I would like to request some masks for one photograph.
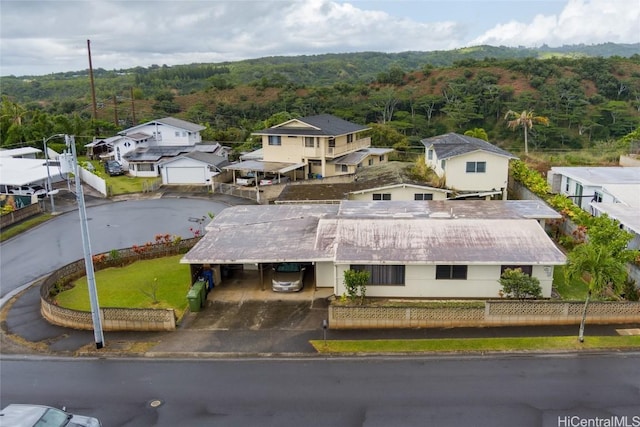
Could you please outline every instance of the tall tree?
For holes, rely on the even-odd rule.
[[[516,113],[515,111],[509,110],[505,116],[505,120],[512,119],[507,122],[508,127],[513,129],[522,127],[524,131],[525,155],[528,155],[528,130],[533,128],[534,123],[544,124],[547,127],[549,123],[549,118],[542,116],[536,116],[532,110],[525,110],[520,113]]]
[[[592,295],[602,296],[609,287],[615,292],[621,288],[627,276],[624,260],[614,255],[612,250],[609,246],[596,244],[592,242],[588,242],[576,246],[568,255],[568,260],[565,269],[565,275],[568,281],[577,279],[582,280],[585,275],[588,276],[588,290],[582,315],[579,332],[579,341],[584,342],[584,331],[588,306]]]

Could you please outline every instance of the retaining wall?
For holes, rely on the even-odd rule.
[[[467,308],[462,304],[458,304],[454,307],[422,307],[414,305],[386,307],[382,306],[349,306],[334,304],[329,305],[328,321],[331,329],[356,329],[458,327],[508,326],[554,325],[580,324],[584,303],[579,301],[573,302],[547,301],[485,301],[483,307],[479,307],[477,303],[470,303]],[[640,322],[640,302],[590,302],[587,313],[587,323],[596,324],[630,324]]]
[[[61,307],[55,304],[52,298],[57,286],[68,283],[86,275],[84,260],[79,260],[66,265],[47,276],[40,288],[41,306],[41,315],[52,324],[82,330],[94,330],[91,312],[74,310]],[[167,331],[176,329],[176,317],[174,309],[144,309],[109,307],[100,307],[100,314],[103,330],[108,331]],[[184,239],[176,243],[151,245],[142,252],[129,248],[118,250],[119,257],[101,262],[94,262],[95,271],[105,268],[124,265],[138,260],[156,258],[184,253],[193,246],[200,238]],[[108,256],[112,252],[103,254]]]

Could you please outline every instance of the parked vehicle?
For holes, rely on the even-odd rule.
[[[295,292],[299,291],[303,288],[304,284],[303,280],[306,267],[299,263],[280,263],[273,268],[272,279],[272,290],[276,292]]]
[[[68,413],[65,408],[59,409],[47,406],[26,404],[10,404],[0,411],[0,425],[4,426],[21,427],[52,426],[50,427],[101,427],[100,421],[96,418]]]
[[[276,184],[283,184],[289,182],[289,177],[285,176],[266,176],[260,180],[259,184],[260,186],[264,186]]]
[[[251,176],[242,176],[237,178],[236,179],[236,184],[239,185],[244,186],[248,186],[255,185],[256,179],[255,181],[255,177]]]
[[[125,174],[121,164],[114,160],[110,160],[105,163],[104,168],[105,166],[105,172],[110,176],[114,176],[121,175]]]
[[[8,192],[9,194],[20,195],[29,195],[27,196],[35,195],[39,198],[44,198],[47,193],[43,187],[39,185],[25,185],[27,186],[11,187]]]

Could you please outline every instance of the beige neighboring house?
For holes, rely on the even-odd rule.
[[[415,164],[402,162],[392,161],[358,169],[353,182],[325,183],[318,181],[311,181],[292,183],[286,186],[275,201],[275,204],[316,203],[338,203],[343,200],[379,201],[402,201],[447,200],[450,190],[433,187],[426,183],[415,179],[408,173]]]
[[[252,159],[226,167],[242,174],[253,173],[259,176],[265,173],[287,175],[294,179],[320,178],[355,174],[358,168],[376,165],[387,161],[392,149],[371,148],[371,138],[363,134],[371,128],[350,122],[328,114],[293,119],[252,134],[262,138],[262,148],[254,155],[250,154],[244,157]]]
[[[305,263],[312,271],[316,288],[330,288],[336,296],[346,292],[343,280],[345,270],[368,270],[371,274],[366,296],[375,297],[431,298],[499,298],[501,287],[498,280],[505,269],[517,267],[540,280],[543,297],[551,297],[554,266],[565,264],[566,258],[549,237],[542,226],[546,220],[560,218],[559,214],[542,202],[532,200],[520,201],[445,200],[439,201],[342,201],[338,204],[247,205],[230,207],[224,210],[207,226],[205,235],[180,261],[190,265],[193,276],[207,263],[215,270],[217,282],[225,281],[220,272],[227,268],[266,271],[273,264],[283,262]]]
[[[493,198],[499,196],[506,201],[508,180],[509,160],[518,158],[504,150],[481,139],[454,133],[449,133],[421,140],[425,148],[425,163],[433,169],[438,176],[445,179],[445,187],[457,193],[453,198]]]

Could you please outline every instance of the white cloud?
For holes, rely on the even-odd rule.
[[[559,46],[565,44],[592,44],[609,42],[626,43],[640,43],[640,2],[636,0],[569,0],[560,14],[547,16],[537,15],[528,23],[513,20],[505,24],[499,24],[473,40],[470,44],[482,44],[516,46],[538,46],[544,44],[552,46]]]
[[[640,15],[638,0],[568,0],[563,10],[557,14],[527,14],[522,11],[534,9],[538,0],[520,0],[514,6],[509,1],[415,0],[349,0],[187,0],[183,1],[107,0],[53,1],[1,0],[0,29],[0,75],[46,74],[53,72],[88,69],[86,40],[91,39],[93,66],[97,68],[116,69],[157,64],[173,65],[200,62],[220,62],[267,56],[372,51],[388,52],[441,50],[478,44],[511,45],[559,45],[565,43],[636,42]],[[503,19],[481,36],[470,35],[480,21],[485,25],[492,19]],[[506,11],[519,18],[510,20]]]

